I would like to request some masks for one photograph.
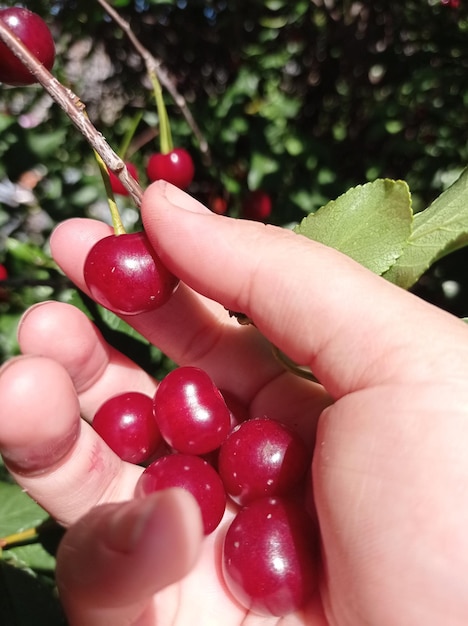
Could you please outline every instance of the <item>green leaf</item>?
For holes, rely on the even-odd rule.
[[[17,485],[4,482],[0,482],[0,538],[8,535],[39,526],[44,520],[48,518],[48,514],[36,503]],[[32,569],[53,570],[56,560],[38,543],[29,545],[21,546],[5,551],[13,561],[22,566],[26,566]]]
[[[432,203],[429,207],[415,215],[412,234],[404,251],[395,264],[383,275],[386,279],[406,289],[414,285],[419,278],[434,262],[461,247],[468,245],[468,167],[462,173],[458,179]]]
[[[400,256],[411,233],[412,221],[411,196],[407,184],[403,181],[395,181],[387,179],[379,179],[370,183],[352,188],[335,200],[328,203],[317,211],[307,216],[294,230],[298,233],[341,251],[377,274],[381,274],[390,268]]]

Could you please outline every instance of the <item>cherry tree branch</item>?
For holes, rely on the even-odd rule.
[[[129,23],[105,0],[97,0],[108,14],[125,33],[138,53],[142,58],[146,66],[148,73],[154,73],[160,82],[170,94],[174,101],[181,111],[197,140],[201,151],[209,162],[211,162],[211,157],[208,143],[196,123],[184,97],[178,92],[174,84],[166,70],[162,66],[161,61],[155,58],[141,43],[133,32]]]
[[[109,145],[102,134],[94,127],[85,111],[85,106],[74,92],[63,85],[50,73],[15,35],[1,19],[0,22],[0,39],[30,71],[51,97],[62,109],[91,146],[102,159],[110,171],[114,172],[128,191],[137,206],[141,206],[142,189],[128,171],[123,161]]]

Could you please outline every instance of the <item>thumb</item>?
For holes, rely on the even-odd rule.
[[[459,352],[460,345],[466,346],[466,325],[369,271],[342,253],[285,229],[213,214],[185,193],[168,184],[152,184],[143,195],[142,216],[147,235],[167,266],[194,290],[220,303],[228,309],[245,313],[269,340],[300,365],[308,365],[334,398],[363,387],[414,377],[418,379],[442,375],[454,367],[450,346]],[[467,354],[460,354],[459,365],[467,361]],[[410,359],[407,346],[411,345]]]
[[[60,597],[71,626],[121,626],[133,623],[151,610],[151,599],[154,594],[184,577],[195,563],[202,541],[202,528],[199,510],[191,495],[179,489],[169,489],[144,498],[124,503],[105,504],[94,508],[69,529],[64,536],[58,550],[56,575]]]

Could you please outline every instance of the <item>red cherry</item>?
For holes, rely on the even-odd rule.
[[[242,203],[241,212],[243,218],[258,221],[265,221],[270,216],[272,209],[272,204],[271,197],[264,190],[256,190],[248,194]]]
[[[168,301],[178,284],[178,280],[164,265],[156,253],[151,247],[146,236],[143,232],[129,234],[111,235],[98,241],[89,252],[84,264],[84,276],[86,284],[93,298],[101,305],[120,315],[133,315],[157,309]]]
[[[153,412],[153,403],[151,397],[139,392],[127,392],[112,397],[105,401],[96,412],[92,423],[93,427],[113,451],[123,460],[136,464],[148,462],[154,455],[162,440]]]
[[[187,188],[193,180],[194,174],[194,166],[192,158],[188,152],[182,148],[176,148],[167,154],[157,153],[150,156],[146,169],[149,180],[154,181],[162,179],[182,189]]]
[[[126,196],[130,195],[128,191],[118,177],[111,171],[109,171],[109,175],[111,187],[114,194]],[[137,181],[139,181],[139,177],[138,172],[136,167],[133,163],[127,162],[125,164],[129,172],[133,178]]]
[[[197,456],[178,454],[172,454],[158,459],[148,466],[138,480],[135,490],[135,496],[140,497],[156,491],[173,487],[180,487],[190,492],[199,504],[202,517],[205,535],[211,534],[219,524],[223,516],[226,504],[226,498],[222,482],[215,470],[208,462]]]
[[[215,196],[211,201],[209,205],[209,207],[214,213],[222,215],[222,214],[226,214],[228,207],[228,205],[226,199],[220,196]]]
[[[245,421],[235,428],[221,445],[218,458],[218,470],[227,492],[237,504],[244,505],[266,496],[276,496],[288,494],[303,479],[311,461],[307,448],[299,436],[283,424],[265,417]]]
[[[53,39],[47,24],[36,14],[26,9],[18,7],[13,7],[0,10],[0,18],[19,39],[24,43],[27,48],[49,71],[52,67],[55,59],[55,47]],[[34,76],[2,41],[0,41],[0,81],[15,86],[31,85],[37,82]]]
[[[312,541],[311,521],[303,508],[297,504],[281,498],[263,498],[250,504],[239,511],[227,530],[223,548],[223,574],[227,587],[240,604],[254,612],[263,615],[283,616],[302,608],[311,597],[317,584],[316,551]]]
[[[206,372],[198,368],[189,366],[182,366],[173,370],[163,378],[156,391],[154,398],[154,413],[163,438],[172,448],[182,453],[200,455],[208,453],[218,448],[230,432],[231,414],[220,392]]]
[[[3,281],[7,279],[8,277],[8,273],[6,267],[2,264],[0,264],[0,281]]]

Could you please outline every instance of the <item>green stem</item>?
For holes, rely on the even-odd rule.
[[[120,235],[126,233],[114,196],[111,186],[108,170],[104,162],[98,153],[94,151],[95,155],[106,191],[107,198],[112,220],[115,235]]]
[[[135,116],[131,125],[127,131],[123,139],[119,152],[119,156],[124,160],[128,151],[131,142],[135,134],[137,128],[141,120],[143,115],[143,111],[139,111]]]
[[[169,121],[161,87],[159,80],[154,72],[150,72],[149,75],[153,88],[159,120],[160,130],[160,150],[162,154],[166,154],[172,151],[173,145],[172,136]]]
[[[37,539],[38,535],[37,527],[36,529],[35,527],[14,533],[0,539],[0,547],[4,549],[14,545],[21,544]]]

